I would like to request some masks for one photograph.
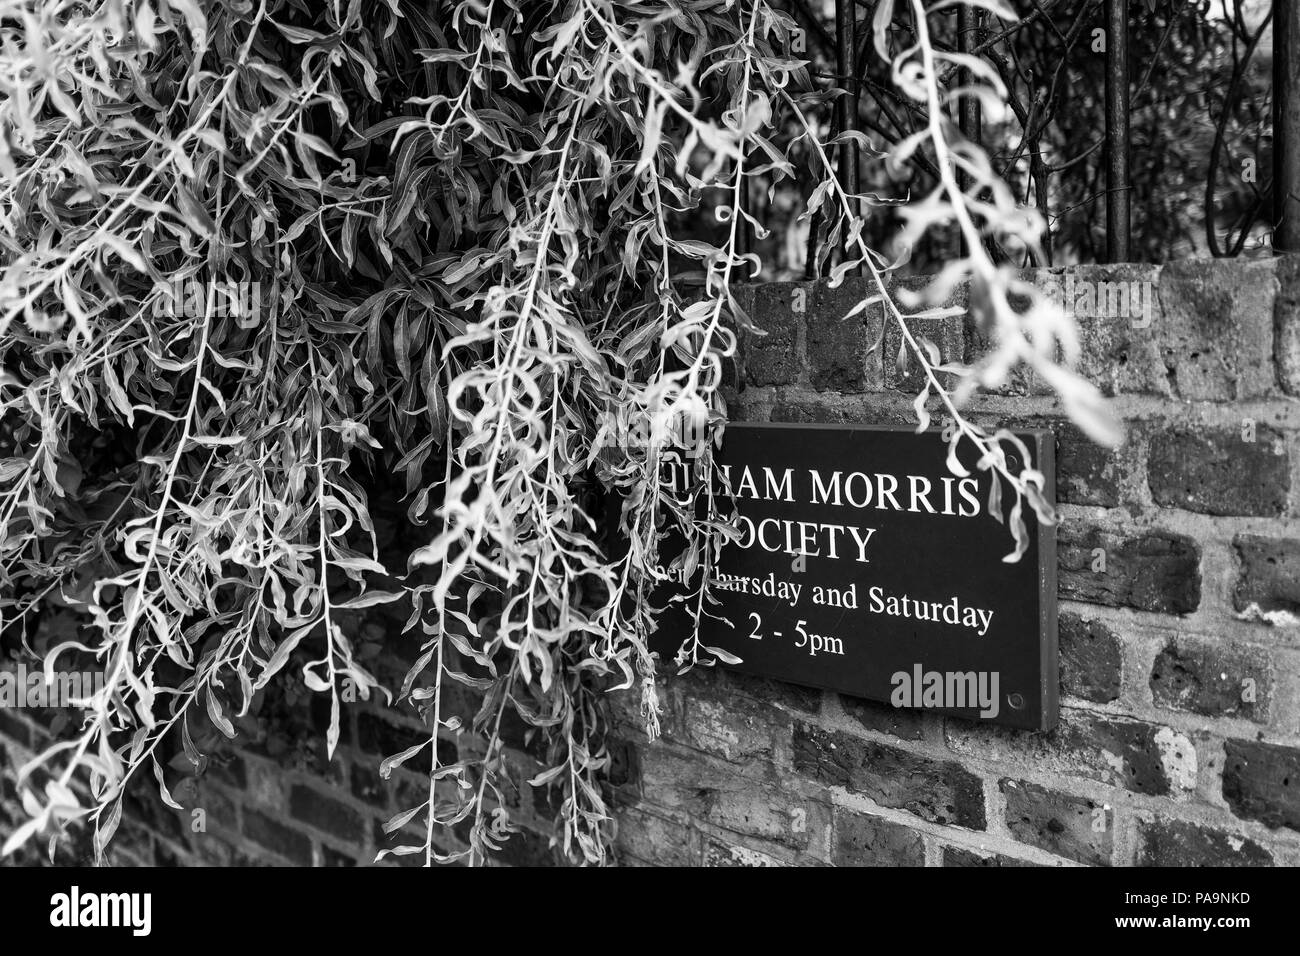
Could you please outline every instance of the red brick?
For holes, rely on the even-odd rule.
[[[1111,531],[1067,521],[1058,528],[1059,591],[1061,597],[1097,604],[1176,614],[1190,613],[1199,607],[1201,596],[1200,545],[1187,535],[1158,530],[1125,532]],[[1105,571],[1093,571],[1104,554]]]
[[[1063,708],[1057,728],[1050,732],[1030,734],[957,720],[946,720],[945,730],[950,747],[960,755],[1031,764],[1043,772],[1088,778],[1137,793],[1161,796],[1187,792],[1195,787],[1197,764],[1195,748],[1186,736],[1166,726],[1119,715],[1104,714],[1075,708]]]
[[[1273,861],[1269,852],[1253,839],[1233,833],[1176,820],[1155,819],[1140,821],[1138,830],[1140,847],[1137,860],[1139,866],[1209,867],[1273,866]]]
[[[757,386],[778,386],[795,384],[803,373],[800,349],[804,316],[813,308],[815,290],[811,283],[766,283],[754,287],[752,308],[750,314],[754,324],[766,334],[744,333],[742,339],[743,362],[747,383]],[[796,292],[803,296],[804,310],[802,314],[795,312]]]
[[[1233,604],[1238,611],[1246,611],[1252,604],[1265,612],[1300,613],[1300,540],[1292,538],[1273,538],[1252,534],[1242,534],[1235,537],[1234,546],[1241,564],[1240,574],[1234,591]]]
[[[1113,846],[1114,817],[1113,811],[1089,799],[1052,791],[1035,784],[1003,778],[999,786],[1006,798],[1006,822],[1009,830],[1020,841],[1078,862],[1109,867]]]
[[[925,858],[924,843],[920,833],[900,824],[875,816],[840,807],[835,810],[835,840],[832,853],[832,862],[839,866],[924,866]]]
[[[879,387],[881,379],[881,356],[878,348],[868,353],[868,348],[879,340],[883,323],[883,308],[877,303],[849,319],[844,318],[856,305],[875,292],[875,282],[859,277],[848,277],[835,289],[831,289],[828,282],[818,283],[806,317],[806,348],[811,386],[816,389],[850,393]]]
[[[1102,621],[1085,619],[1077,614],[1067,612],[1060,614],[1058,623],[1060,671],[1060,687],[1062,695],[1077,697],[1100,703],[1107,703],[1118,699],[1121,687],[1122,649],[1119,635]]]
[[[860,739],[838,731],[829,731],[801,723],[794,729],[794,770],[825,785],[844,787],[851,792],[863,794],[882,806],[907,810],[928,821],[982,830],[986,825],[982,784],[977,776],[956,762],[936,760],[897,748]]]
[[[1300,749],[1250,740],[1228,739],[1225,744],[1226,759],[1223,771],[1223,796],[1237,817],[1259,821],[1271,828],[1286,827],[1300,832]]]
[[[763,867],[781,867],[789,865],[766,853],[713,838],[709,838],[706,842],[704,853],[704,867],[742,867],[746,868]]]
[[[1290,466],[1285,441],[1278,431],[1261,425],[1254,429],[1253,440],[1247,441],[1241,428],[1169,428],[1161,426],[1151,437],[1148,455],[1148,481],[1154,501],[1164,508],[1178,508],[1218,516],[1279,516],[1287,510],[1290,486]]]
[[[1215,717],[1238,717],[1264,723],[1267,719],[1273,684],[1272,664],[1266,652],[1255,648],[1236,648],[1218,641],[1179,637],[1169,641],[1156,657],[1149,682],[1156,706]]]

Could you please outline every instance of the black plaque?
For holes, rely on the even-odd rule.
[[[713,574],[712,595],[718,600],[700,626],[700,640],[740,659],[737,670],[901,706],[916,707],[1027,729],[1051,730],[1058,718],[1055,535],[1024,503],[1029,548],[1014,564],[1003,560],[1015,547],[1008,524],[991,516],[988,503],[993,473],[974,468],[974,445],[963,440],[957,454],[971,476],[958,479],[946,465],[948,447],[939,433],[869,427],[731,423],[716,461],[727,468],[739,541],[725,545]],[[691,623],[679,605],[663,614],[653,645],[669,669]],[[1044,473],[1049,501],[1054,491],[1053,442],[1049,432],[1017,432],[1031,453],[1031,466]],[[1004,517],[1013,496],[1004,478],[1002,482]],[[674,465],[667,466],[665,482],[675,483]]]

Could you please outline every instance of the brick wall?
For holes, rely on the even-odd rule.
[[[1072,269],[1077,281],[1149,281],[1157,293],[1151,319],[1080,318],[1085,373],[1108,392],[1129,428],[1126,445],[1111,453],[1089,444],[1033,378],[1024,376],[972,407],[977,421],[1053,428],[1057,435],[1062,722],[1052,734],[1019,733],[715,670],[666,680],[663,740],[645,744],[631,695],[616,695],[611,789],[619,813],[618,857],[625,864],[777,865],[796,864],[1007,865],[1300,864],[1300,618],[1300,404],[1300,267],[1281,260]],[[291,676],[270,686],[233,745],[220,746],[197,777],[169,765],[168,783],[182,811],[163,805],[150,778],[135,785],[112,855],[115,864],[218,863],[365,864],[388,842],[380,823],[424,798],[418,763],[379,780],[378,763],[426,734],[407,708],[365,703],[346,707],[339,751],[330,763],[321,750],[326,716]],[[864,289],[853,279],[835,291],[822,284],[770,284],[743,289],[743,303],[768,336],[749,342],[732,372],[732,413],[746,421],[910,423],[915,382],[892,366],[897,340],[875,314],[847,323],[838,320]],[[0,709],[0,835],[23,817],[12,788],[12,771],[68,717],[56,711]],[[368,612],[348,629],[385,684],[396,686],[418,643],[390,617]],[[550,863],[548,799],[521,783],[509,798],[522,831],[505,844],[503,861]],[[975,328],[952,318],[919,323],[949,358],[976,358],[984,344]],[[505,731],[514,780],[525,781],[537,765],[522,725]],[[63,845],[59,860],[85,859],[85,840]],[[472,738],[449,736],[443,743],[448,760]],[[475,703],[466,697],[453,708],[468,718]],[[1063,274],[1030,273],[1045,286]]]
[[[371,864],[379,849],[401,844],[423,844],[422,815],[408,826],[405,839],[392,839],[381,827],[399,811],[420,804],[427,797],[428,754],[393,771],[388,781],[379,778],[382,759],[428,739],[428,732],[405,705],[389,708],[377,701],[359,702],[343,708],[340,743],[332,761],[325,759],[324,731],[329,719],[328,698],[304,691],[297,673],[275,680],[260,697],[252,715],[235,722],[240,733],[234,744],[210,737],[197,741],[209,758],[196,776],[182,754],[166,766],[167,785],[180,810],[166,807],[148,770],[131,786],[120,829],[109,848],[111,865],[284,865],[347,866]],[[528,752],[524,726],[516,720],[503,728],[507,757],[519,787],[507,793],[512,818],[523,827],[504,846],[500,858],[504,863],[550,865],[555,858],[549,846],[551,812],[544,795],[521,783],[542,768]],[[15,800],[11,772],[38,746],[45,746],[59,710],[0,710],[0,838],[26,817]],[[398,686],[419,639],[396,637],[398,655],[371,660],[377,676],[389,686]],[[59,847],[58,863],[90,862],[91,850],[84,833]],[[441,740],[439,753],[444,763],[457,760],[459,743],[469,749],[472,737]],[[374,617],[359,626],[396,635],[401,623]],[[477,703],[466,695],[448,703],[468,721]],[[45,847],[30,846],[19,862],[41,864]],[[388,857],[394,865],[421,865],[423,856]],[[439,843],[444,850],[464,845],[455,835]]]
[[[207,756],[197,772],[175,743],[160,758],[169,792],[181,809],[167,807],[147,766],[131,783],[119,831],[108,848],[110,865],[216,865],[369,866],[381,849],[424,842],[421,813],[395,837],[383,831],[384,822],[427,799],[429,751],[393,770],[388,781],[379,776],[382,759],[429,740],[429,731],[408,703],[386,706],[380,698],[348,703],[342,707],[339,744],[332,760],[327,759],[324,734],[329,722],[329,698],[305,690],[300,667],[311,657],[299,655],[258,696],[246,717],[230,715],[238,734],[233,742],[221,737],[203,716],[189,724],[199,751]],[[553,810],[544,791],[535,791],[524,782],[541,771],[535,740],[519,718],[508,712],[501,726],[511,784],[503,787],[512,819],[521,829],[504,844],[498,860],[509,865],[550,865],[558,860],[549,843]],[[398,689],[410,664],[419,656],[422,635],[401,633],[409,610],[385,605],[335,613],[359,657],[384,686]],[[0,707],[0,840],[27,818],[14,791],[14,770],[67,728],[71,710]],[[423,530],[405,527],[403,510],[395,493],[373,510],[382,555],[389,567],[400,566]],[[444,692],[443,719],[458,716],[468,726],[482,702],[479,696],[453,683]],[[482,755],[475,735],[444,732],[438,750],[443,764]],[[41,618],[35,640],[40,644],[44,628],[65,640],[84,624],[69,611],[54,611]],[[89,863],[93,856],[88,834],[83,829],[59,845],[56,863]],[[441,850],[463,849],[469,823],[436,840]],[[16,862],[28,864],[46,863],[44,846],[29,844]],[[383,865],[423,865],[423,855],[388,857]]]
[[[1057,437],[1061,693],[1061,725],[1048,735],[1008,730],[713,670],[668,681],[663,741],[648,746],[638,740],[633,702],[621,701],[620,725],[635,754],[635,771],[622,789],[620,846],[625,863],[735,865],[1295,865],[1300,863],[1300,625],[1300,495],[1300,269],[1293,260],[1071,268],[1074,282],[1150,282],[1151,315],[1079,317],[1083,372],[1106,392],[1128,428],[1127,442],[1114,453],[1089,444],[1032,376],[1020,375],[998,394],[981,396],[970,410],[976,421],[1051,428]],[[731,374],[733,417],[749,421],[911,424],[916,382],[895,368],[898,334],[883,326],[880,311],[846,323],[839,318],[866,293],[863,279],[832,290],[823,283],[774,283],[747,289],[742,304],[768,336],[750,340]],[[963,317],[917,323],[948,359],[975,360],[986,343]],[[1064,287],[1062,269],[1027,272],[1040,288]]]

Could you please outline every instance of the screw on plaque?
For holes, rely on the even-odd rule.
[[[1024,708],[1025,702],[1024,697],[1019,693],[1012,693],[1008,695],[1007,700],[1010,707],[1015,710],[1020,710]]]

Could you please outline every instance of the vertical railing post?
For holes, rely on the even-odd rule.
[[[1300,252],[1300,94],[1300,14],[1296,9],[1295,0],[1273,0],[1273,161],[1272,218],[1274,226],[1273,247],[1277,251]]]
[[[1107,260],[1112,263],[1129,261],[1131,257],[1130,240],[1130,98],[1128,34],[1129,28],[1129,0],[1106,0],[1106,124]]]
[[[855,131],[858,127],[858,107],[860,92],[855,51],[856,29],[855,0],[836,0],[835,8],[836,22],[836,44],[837,74],[848,94],[839,99],[838,124],[840,132]],[[858,144],[852,140],[846,140],[840,147],[838,156],[840,185],[850,197],[859,193],[858,176]],[[855,216],[859,212],[855,202],[850,201]]]
[[[978,47],[979,31],[981,24],[980,9],[962,4],[958,9],[958,48],[961,53],[969,55]],[[982,140],[980,100],[973,96],[967,96],[962,99],[959,117],[959,125],[964,138],[978,145]],[[961,74],[962,86],[971,84],[976,81],[969,71],[963,70]]]
[[[958,7],[958,51],[964,54],[971,55],[978,45],[978,33],[981,21],[979,8],[963,4]],[[965,139],[977,145],[982,142],[982,120],[979,98],[972,96],[964,96],[960,103],[958,120],[961,133]],[[971,181],[967,174],[959,170],[958,183],[962,190],[968,189]],[[963,86],[973,84],[976,80],[968,70],[961,70],[961,82]],[[969,254],[965,237],[959,232],[959,255],[964,256]]]

